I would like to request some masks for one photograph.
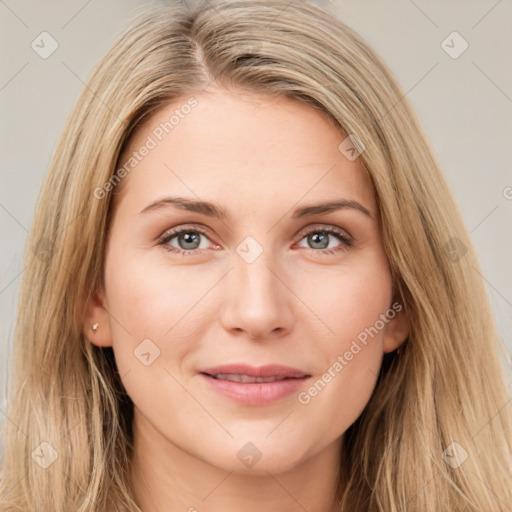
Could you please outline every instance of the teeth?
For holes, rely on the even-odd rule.
[[[278,381],[286,379],[286,377],[254,377],[245,375],[235,374],[217,374],[212,376],[213,378],[237,382],[248,383],[261,383]]]

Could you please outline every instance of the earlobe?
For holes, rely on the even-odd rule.
[[[387,353],[392,352],[399,348],[404,343],[408,336],[410,331],[410,324],[405,310],[403,308],[395,314],[394,318],[390,319],[386,329],[384,344],[384,352]]]
[[[89,298],[86,305],[86,309],[82,328],[85,336],[91,343],[97,346],[102,347],[112,346],[112,340],[109,315],[105,305],[105,293],[100,285]]]

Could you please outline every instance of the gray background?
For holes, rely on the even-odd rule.
[[[488,294],[505,345],[512,354],[512,187],[511,157],[512,127],[512,81],[510,49],[512,45],[512,1],[462,0],[458,1],[394,0],[384,2],[367,0],[313,2],[331,9],[366,38],[393,70],[416,109],[458,202],[479,255]],[[93,65],[132,18],[153,2],[132,0],[48,0],[44,2],[16,0],[0,0],[0,39],[3,64],[0,68],[1,147],[2,163],[0,171],[0,219],[1,233],[0,274],[0,410],[5,410],[5,384],[12,347],[18,289],[23,271],[21,256],[33,215],[36,196],[66,118]],[[50,33],[60,46],[49,58],[43,60],[30,45],[44,31]],[[469,43],[468,49],[454,60],[440,45],[455,30]],[[448,39],[456,51],[461,45]]]

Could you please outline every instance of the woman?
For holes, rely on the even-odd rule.
[[[29,242],[19,306],[9,420],[4,423],[1,510],[104,511],[247,510],[331,512],[336,511],[504,511],[512,509],[510,397],[498,353],[499,343],[469,237],[436,160],[403,93],[381,60],[356,33],[329,14],[302,1],[207,1],[193,12],[177,7],[160,8],[138,20],[101,60],[71,115],[44,183]]]

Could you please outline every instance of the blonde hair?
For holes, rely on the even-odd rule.
[[[471,241],[436,159],[404,94],[386,66],[362,38],[333,15],[302,0],[225,0],[201,3],[193,12],[178,6],[161,7],[140,17],[117,41],[95,69],[68,120],[41,191],[25,255],[25,270],[19,298],[8,420],[3,421],[4,452],[0,486],[0,511],[68,511],[139,510],[133,499],[128,476],[131,461],[133,405],[123,387],[111,349],[94,347],[82,332],[84,309],[91,292],[102,283],[103,258],[113,194],[111,190],[100,200],[94,193],[112,178],[119,167],[119,158],[136,126],[158,108],[178,98],[200,93],[209,83],[295,98],[326,114],[346,134],[354,134],[366,147],[360,158],[372,181],[379,209],[384,241],[396,294],[408,315],[411,331],[397,358],[386,360],[367,408],[345,434],[338,498],[340,511],[430,512],[447,511],[510,512],[512,495],[510,391],[500,361],[500,340],[494,324]],[[442,455],[446,448],[462,462],[458,467],[445,462]],[[58,456],[45,470],[37,459],[49,461]]]

